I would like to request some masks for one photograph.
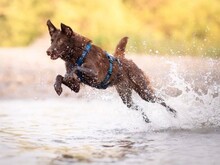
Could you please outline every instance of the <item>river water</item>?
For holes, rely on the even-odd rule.
[[[191,164],[210,165],[217,165],[220,161],[220,95],[220,84],[217,78],[213,78],[212,72],[197,76],[204,78],[204,83],[207,84],[207,89],[204,93],[198,90],[193,89],[192,83],[188,82],[177,73],[174,64],[171,68],[169,76],[171,80],[172,87],[178,88],[179,94],[173,97],[166,95],[161,87],[157,94],[161,94],[169,105],[175,108],[178,112],[177,118],[173,118],[162,106],[142,101],[135,93],[134,95],[135,101],[142,107],[152,123],[146,124],[143,120],[139,112],[130,110],[124,105],[115,91],[100,91],[87,88],[88,93],[80,98],[70,97],[66,98],[62,97],[42,99],[37,97],[26,99],[2,99],[0,102],[0,165],[13,164],[24,164],[33,165],[38,164],[45,165],[80,164],[129,164],[168,165],[172,164],[179,165]]]

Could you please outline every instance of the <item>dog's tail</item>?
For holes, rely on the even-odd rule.
[[[125,55],[125,49],[127,44],[128,38],[129,37],[123,37],[118,44],[115,50],[114,55],[115,57],[119,58],[123,58]]]

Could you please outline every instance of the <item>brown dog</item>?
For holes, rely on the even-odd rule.
[[[141,112],[143,117],[146,122],[150,122],[148,118],[141,108],[133,103],[132,98],[132,90],[134,90],[139,94],[141,98],[149,102],[155,103],[156,102],[167,108],[166,109],[170,112],[176,117],[176,111],[168,106],[164,101],[164,100],[155,96],[155,93],[150,84],[150,82],[141,69],[138,68],[136,64],[132,61],[128,60],[124,57],[125,53],[125,49],[127,42],[128,38],[126,37],[122,38],[115,50],[114,57],[110,55],[104,51],[99,47],[95,45],[91,44],[91,40],[74,32],[70,27],[65,25],[61,23],[61,30],[57,29],[48,19],[47,24],[51,38],[51,46],[48,48],[47,53],[51,58],[53,60],[60,58],[65,61],[66,71],[66,76],[57,75],[56,80],[54,87],[58,95],[62,94],[62,89],[61,85],[64,84],[65,85],[75,92],[79,92],[81,83],[100,89],[105,89],[108,87],[115,86],[117,91],[123,102],[128,107],[137,110]]]

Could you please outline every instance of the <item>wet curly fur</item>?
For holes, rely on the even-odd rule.
[[[65,25],[61,22],[61,29],[57,29],[48,19],[47,24],[49,32],[51,39],[51,46],[48,48],[47,53],[51,58],[53,60],[60,58],[65,61],[66,71],[65,76],[57,75],[54,87],[58,95],[61,95],[62,91],[62,83],[68,87],[75,92],[79,92],[80,88],[81,81],[77,76],[76,72],[81,72],[84,80],[87,82],[86,84],[93,87],[102,82],[105,77],[109,67],[109,61],[106,56],[105,52],[99,47],[93,44],[85,59],[83,64],[79,68],[76,64],[77,59],[81,56],[84,49],[87,44],[92,42],[91,40],[74,32],[70,27]],[[160,104],[166,108],[170,112],[176,117],[176,111],[170,107],[165,103],[163,99],[157,97],[150,83],[149,79],[139,67],[131,60],[125,59],[125,50],[128,39],[128,37],[123,37],[120,41],[117,46],[114,53],[114,57],[120,61],[120,65],[116,60],[113,64],[113,71],[111,76],[109,80],[109,87],[114,85],[116,89],[124,104],[126,104],[129,108],[140,111],[143,117],[146,122],[150,122],[147,116],[143,111],[143,109],[134,103],[132,99],[132,90],[136,91],[143,100],[154,103],[156,102]]]

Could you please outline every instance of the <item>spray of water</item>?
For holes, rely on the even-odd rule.
[[[100,105],[97,108],[104,112],[103,116],[108,116],[105,120],[106,122],[110,116],[115,119],[110,119],[108,123],[113,123],[119,126],[124,129],[131,129],[143,131],[155,131],[171,129],[195,129],[199,128],[220,127],[220,97],[218,94],[220,91],[220,85],[216,82],[209,83],[213,78],[211,72],[204,74],[202,78],[206,84],[207,92],[202,92],[202,89],[195,89],[196,84],[194,80],[190,81],[186,80],[186,78],[180,74],[177,63],[171,61],[167,61],[167,64],[170,65],[170,68],[168,76],[169,81],[168,86],[173,88],[179,91],[179,94],[176,96],[171,96],[165,93],[167,86],[163,86],[157,90],[157,95],[165,99],[168,105],[176,109],[178,113],[177,118],[175,118],[168,113],[165,108],[158,104],[148,103],[140,99],[140,98],[135,92],[133,95],[135,101],[143,108],[145,112],[148,116],[151,121],[151,124],[146,124],[142,119],[140,113],[131,110],[127,108],[121,101],[116,91],[109,92],[96,90],[92,89],[86,89],[86,98],[92,102],[96,105]],[[115,116],[111,114],[118,114]],[[94,100],[94,95],[96,96]]]
[[[220,96],[216,95],[220,92],[220,84],[217,84],[217,82],[213,82],[212,84],[206,82],[211,81],[212,77],[211,76],[211,71],[203,75],[204,83],[206,83],[207,93],[202,93],[200,88],[196,91],[194,87],[196,83],[193,81],[189,82],[179,73],[178,68],[176,63],[169,61],[166,62],[170,65],[170,70],[168,76],[171,80],[169,84],[172,88],[178,89],[181,94],[175,97],[171,97],[167,95],[163,92],[166,87],[162,87],[158,92],[158,94],[166,98],[167,102],[171,104],[178,112],[178,116],[175,120],[171,118],[162,122],[160,122],[162,117],[157,114],[157,117],[154,118],[156,123],[163,123],[156,129],[168,129],[166,128],[182,129],[206,127],[216,127],[220,126]]]

